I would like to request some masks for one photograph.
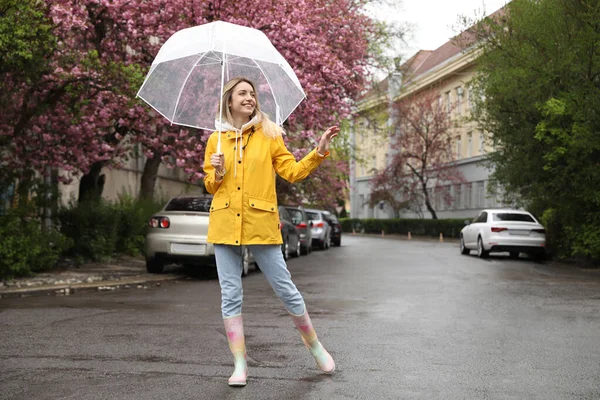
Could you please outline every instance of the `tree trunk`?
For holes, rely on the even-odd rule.
[[[429,196],[427,189],[427,183],[422,180],[421,179],[422,190],[424,194],[425,200],[425,204],[428,210],[431,214],[433,219],[437,220],[438,218],[436,213],[432,206],[430,201]]]
[[[99,201],[101,198],[105,181],[105,176],[100,172],[106,163],[105,161],[100,161],[93,164],[92,165],[89,172],[81,177],[79,189],[79,203],[87,201]]]
[[[151,200],[154,198],[154,194],[158,172],[159,168],[161,164],[161,158],[157,151],[153,151],[153,158],[148,158],[145,163],[143,173],[141,179],[141,186],[139,195],[140,199],[146,199]]]

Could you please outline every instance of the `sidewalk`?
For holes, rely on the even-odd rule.
[[[100,291],[107,291],[121,289],[143,289],[152,284],[160,284],[160,282],[181,279],[187,277],[177,268],[166,268],[166,272],[162,274],[151,274],[146,271],[145,260],[133,257],[121,256],[107,263],[87,263],[78,267],[66,265],[49,272],[37,274],[31,277],[20,278],[9,281],[0,281],[0,299],[5,298],[51,295],[70,295],[76,292],[95,290]],[[408,240],[407,236],[391,234],[382,236],[375,234],[345,233],[345,235],[360,237],[370,237],[399,240]],[[416,237],[412,236],[412,240],[419,241],[439,241],[438,238],[420,236]],[[457,239],[448,238],[443,241],[459,243]]]
[[[16,279],[9,281],[0,281],[0,298],[21,297],[40,295],[70,295],[76,292],[93,290],[104,291],[133,288],[138,289],[147,289],[150,284],[159,284],[164,281],[180,279],[186,276],[181,274],[179,269],[166,269],[166,273],[160,274],[151,274],[146,271],[145,260],[132,257],[121,256],[107,263],[89,263],[78,266],[62,266],[55,270],[30,277]]]

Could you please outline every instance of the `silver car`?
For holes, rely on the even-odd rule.
[[[324,250],[329,248],[331,244],[331,228],[330,224],[326,220],[325,214],[329,214],[328,211],[313,209],[304,209],[309,221],[312,222],[311,228],[312,240],[312,245]]]
[[[148,230],[146,236],[146,266],[149,273],[161,273],[166,265],[171,263],[189,266],[215,266],[214,246],[207,242],[207,238],[209,218],[209,210],[213,196],[199,195],[188,195],[176,197],[170,200],[162,210],[151,217],[148,224]],[[250,268],[255,262],[251,254],[247,248],[243,247],[243,261],[242,276],[246,276]]]

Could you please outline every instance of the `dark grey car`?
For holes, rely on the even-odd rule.
[[[283,241],[282,246],[282,252],[285,260],[287,260],[291,257],[299,257],[301,253],[301,248],[299,231],[292,222],[292,219],[285,207],[279,206],[278,208],[280,220],[280,227]]]
[[[312,251],[312,222],[308,218],[305,211],[301,208],[290,206],[284,206],[290,215],[292,222],[296,227],[299,231],[301,248],[301,254],[306,255]]]

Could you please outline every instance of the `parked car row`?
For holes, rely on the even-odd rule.
[[[163,209],[150,218],[146,238],[146,265],[149,273],[161,273],[167,264],[181,264],[185,266],[215,265],[213,244],[207,242],[208,225],[212,196],[206,195],[189,195],[172,198]],[[309,254],[315,248],[323,250],[328,249],[331,245],[340,246],[342,231],[341,226],[335,215],[325,210],[305,209],[301,207],[279,206],[280,227],[283,241],[281,246],[284,260]],[[249,249],[242,245],[243,257],[242,276],[247,276],[251,265],[258,267]]]

